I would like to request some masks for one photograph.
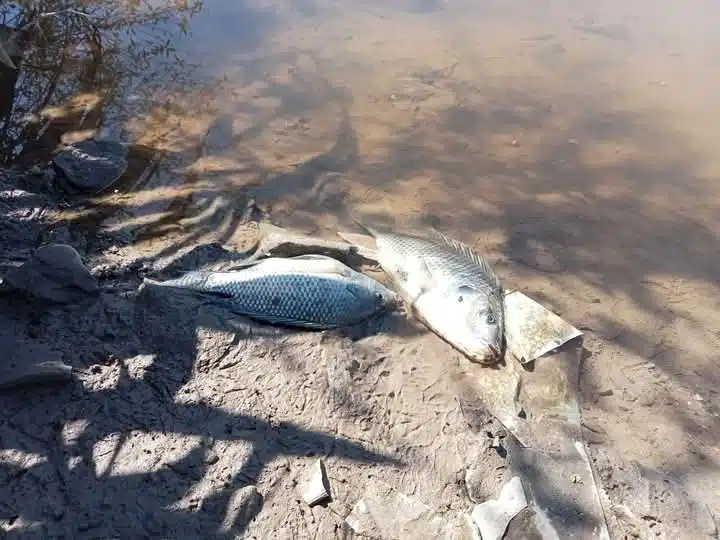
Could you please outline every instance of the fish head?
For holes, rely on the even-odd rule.
[[[348,291],[360,300],[369,301],[373,307],[373,311],[380,311],[386,309],[391,309],[397,306],[400,302],[400,297],[395,293],[380,283],[373,280],[366,280],[362,283],[351,283],[346,286]]]
[[[469,287],[461,286],[456,291],[458,303],[460,307],[460,318],[462,328],[457,329],[462,333],[461,341],[463,350],[471,360],[484,365],[492,365],[501,361],[504,327],[504,314],[501,296],[489,295],[484,291],[480,291]]]

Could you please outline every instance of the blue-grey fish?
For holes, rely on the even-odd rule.
[[[354,220],[376,240],[378,262],[384,271],[389,275],[415,315],[430,329],[475,362],[488,365],[498,363],[502,357],[504,328],[504,311],[503,292],[501,282],[487,261],[469,246],[435,231],[425,235],[409,232],[382,233]]]
[[[397,304],[399,299],[396,294],[374,279],[353,270],[337,260],[322,255],[305,255],[291,258],[267,258],[241,264],[238,270],[220,272],[204,271],[191,271],[175,279],[160,282],[149,280],[145,281],[157,286],[181,288],[224,297],[234,312],[266,323],[314,329],[326,329],[353,325]]]

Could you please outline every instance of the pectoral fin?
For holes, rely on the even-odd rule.
[[[363,295],[365,290],[361,287],[353,283],[347,283],[345,286],[346,290],[356,298],[360,299]]]
[[[436,281],[431,272],[428,266],[422,257],[418,257],[414,262],[412,269],[402,268],[396,268],[396,275],[403,279],[404,283],[402,283],[404,289],[411,295],[408,299],[411,304],[415,304],[420,297],[432,290],[437,286]]]
[[[255,320],[273,325],[291,327],[296,327],[314,330],[323,330],[335,328],[338,326],[337,324],[323,323],[315,321],[311,321],[295,318],[252,314],[254,315],[241,314]]]
[[[423,258],[419,258],[417,262],[418,278],[421,284],[421,288],[424,290],[428,290],[436,287],[437,285],[436,281],[431,272],[426,262]]]

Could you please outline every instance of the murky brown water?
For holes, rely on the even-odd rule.
[[[717,4],[699,0],[681,7],[666,1],[662,10],[618,1],[596,3],[549,2],[540,7],[512,1],[476,2],[459,0],[248,2],[214,0],[185,12],[183,3],[155,2],[158,10],[143,27],[131,24],[141,16],[116,1],[97,4],[113,7],[114,28],[100,31],[100,46],[79,32],[70,39],[68,59],[62,67],[49,51],[55,43],[35,43],[15,88],[14,135],[2,150],[5,162],[29,163],[61,142],[84,137],[99,125],[138,144],[137,159],[124,187],[147,192],[122,199],[125,207],[144,206],[144,222],[151,222],[150,209],[162,211],[163,204],[149,204],[149,199],[168,200],[174,187],[196,183],[227,199],[250,193],[289,225],[338,227],[345,211],[391,213],[396,219],[428,219],[466,233],[485,231],[522,198],[524,215],[573,195],[595,206],[616,198],[621,205],[692,207],[694,216],[711,219],[714,191],[709,184],[720,169],[715,150],[720,102],[720,39],[713,30]],[[160,18],[186,19],[187,37],[171,22]],[[17,129],[26,112],[35,116],[26,129]],[[135,30],[133,41],[120,41],[126,31]]]
[[[119,189],[133,194],[103,200],[106,208],[123,207],[123,225],[141,226],[150,236],[169,233],[182,217],[209,231],[236,223],[233,216],[250,195],[283,224],[327,231],[347,225],[347,211],[407,222],[427,222],[469,239],[501,242],[511,228],[526,222],[568,223],[556,247],[572,251],[571,259],[612,259],[614,255],[593,253],[602,235],[615,244],[657,241],[681,233],[680,213],[713,228],[717,197],[714,181],[720,170],[716,149],[720,111],[720,39],[713,30],[718,4],[699,0],[684,5],[619,2],[548,2],[542,6],[510,1],[415,0],[391,2],[312,1],[291,2],[214,0],[189,8],[186,3],[154,2],[156,11],[145,16],[120,2],[98,2],[96,18],[100,40],[88,29],[61,34],[60,27],[79,28],[77,17],[57,18],[56,35],[33,41],[13,93],[14,109],[2,155],[5,161],[24,165],[45,157],[61,141],[81,139],[99,127],[137,143],[130,169]],[[53,48],[67,42],[65,63],[61,65]],[[580,213],[582,224],[568,225]]]
[[[569,2],[556,0],[538,5],[508,0],[479,3],[471,0],[330,1],[214,0],[197,3],[156,1],[152,12],[136,10],[131,2],[93,2],[87,7],[94,19],[70,14],[46,18],[56,26],[34,35],[13,92],[6,89],[6,139],[0,152],[5,163],[26,164],[45,158],[61,142],[85,137],[100,129],[136,143],[129,170],[116,192],[97,201],[115,227],[141,229],[141,246],[152,252],[169,241],[231,240],[249,196],[256,199],[281,224],[328,233],[350,225],[348,211],[380,221],[430,224],[485,247],[491,254],[512,258],[520,252],[553,273],[581,275],[595,286],[633,283],[651,273],[709,281],[718,265],[706,253],[718,233],[718,191],[714,186],[720,171],[720,38],[714,28],[720,6],[708,0],[687,3]],[[54,52],[60,43],[66,44],[63,63]]]
[[[495,250],[513,228],[529,221],[545,228],[566,224],[555,243],[545,238],[545,249],[563,249],[555,266],[588,260],[587,270],[615,259],[622,244],[668,244],[665,239],[709,227],[698,246],[685,241],[682,249],[704,249],[717,230],[718,127],[720,118],[720,41],[713,22],[720,11],[715,2],[699,0],[687,4],[608,1],[602,3],[553,1],[540,5],[510,1],[408,0],[394,2],[305,0],[299,2],[214,0],[199,4],[157,1],[153,12],[134,11],[130,2],[92,2],[95,27],[83,26],[73,14],[52,17],[54,33],[35,34],[13,92],[6,89],[5,141],[0,155],[6,163],[27,164],[47,157],[58,143],[85,137],[99,128],[136,143],[131,166],[117,193],[101,201],[104,209],[122,208],[122,226],[142,227],[146,238],[182,229],[209,232],[235,224],[247,197],[253,197],[282,224],[328,231],[348,225],[347,211],[405,222],[426,222]],[[67,45],[63,63],[54,52],[59,43]]]

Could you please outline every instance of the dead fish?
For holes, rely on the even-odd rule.
[[[353,325],[397,304],[399,299],[396,294],[374,279],[353,270],[337,260],[322,255],[305,255],[291,258],[268,258],[240,264],[238,270],[221,272],[203,271],[191,271],[177,278],[160,282],[146,279],[144,283],[165,287],[181,288],[214,295],[225,299],[230,309],[237,313],[265,323],[313,329],[326,329]]]
[[[376,240],[378,263],[392,279],[412,311],[426,326],[473,361],[487,366],[501,361],[503,347],[504,325],[503,292],[501,282],[486,260],[469,246],[433,230],[426,236],[408,232],[383,233],[354,220]]]

